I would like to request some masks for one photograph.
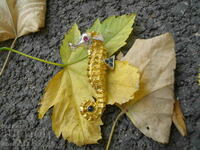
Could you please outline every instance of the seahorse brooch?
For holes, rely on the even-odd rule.
[[[78,47],[76,46],[86,45],[88,49],[88,70],[87,68],[88,74],[88,80],[92,88],[94,88],[94,89],[96,93],[96,97],[92,100],[85,100],[85,102],[81,104],[80,109],[80,111],[84,118],[88,120],[94,120],[98,118],[102,115],[106,105],[107,101],[106,77],[106,72],[107,68],[114,69],[114,59],[116,58],[112,57],[108,58],[107,50],[105,49],[102,35],[96,32],[83,33],[78,44],[74,45],[70,43],[71,48],[72,47]]]

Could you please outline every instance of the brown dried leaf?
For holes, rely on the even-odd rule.
[[[174,103],[174,72],[176,61],[175,59],[174,42],[171,34],[167,33],[150,39],[140,39],[136,40],[134,44],[127,54],[122,60],[126,60],[131,64],[139,68],[141,75],[140,84],[140,88],[138,92],[136,92],[134,100],[128,103],[121,107],[123,109],[134,124],[142,133],[151,138],[159,142],[163,143],[167,143],[169,139],[171,125],[172,123],[172,118]],[[136,104],[135,101],[139,101]]]
[[[4,41],[4,40],[16,38],[29,33],[38,31],[39,29],[40,28],[44,26],[45,15],[46,5],[46,0],[0,0],[0,41]]]
[[[173,122],[179,131],[182,136],[186,136],[187,135],[187,131],[186,124],[185,125],[184,119],[185,119],[181,110],[180,104],[178,100],[175,100],[174,108],[173,117]]]

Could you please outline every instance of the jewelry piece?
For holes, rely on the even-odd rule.
[[[102,35],[97,33],[98,32],[88,32],[90,33],[86,33],[82,34],[80,41],[77,45],[74,45],[70,43],[68,44],[73,48],[75,48],[81,45],[85,44],[89,46],[88,53],[88,70],[87,68],[88,74],[88,78],[89,82],[96,92],[96,98],[93,99],[95,100],[87,100],[83,103],[81,104],[80,109],[81,114],[88,120],[94,120],[98,118],[102,115],[106,105],[107,101],[106,77],[106,73],[107,67],[114,69],[114,57],[108,58],[107,57],[107,51],[104,46],[103,39]]]

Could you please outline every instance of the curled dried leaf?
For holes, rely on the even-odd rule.
[[[182,136],[186,136],[187,134],[187,130],[186,125],[184,119],[185,121],[185,119],[181,110],[180,103],[178,100],[175,100],[174,108],[173,117],[173,122],[177,128],[179,132],[180,132]]]

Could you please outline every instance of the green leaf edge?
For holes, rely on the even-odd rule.
[[[85,52],[85,55],[78,59],[71,62],[68,61],[72,52],[71,48],[68,45],[68,43],[77,43],[80,38],[81,34],[80,30],[78,29],[78,25],[75,23],[71,28],[65,35],[60,48],[60,54],[62,61],[66,66],[69,65],[80,62],[81,61],[87,58],[87,54]],[[131,22],[130,31],[129,31],[126,39],[124,40],[124,44],[120,46],[120,47],[113,51],[110,49],[108,49],[108,53],[110,57],[112,55],[116,52],[127,43],[125,42],[128,38],[133,29],[132,26],[134,23],[136,16],[136,15],[134,12],[133,14],[117,16],[111,16],[106,19],[101,23],[99,19],[99,18],[95,21],[91,28],[90,28],[85,32],[89,32],[94,31],[100,33],[101,33],[101,28],[104,22],[105,23],[109,19],[114,17],[115,19],[119,19],[124,16],[130,17],[130,21],[128,22]],[[74,34],[77,34],[73,39],[69,40],[70,36],[76,35]],[[65,55],[68,53],[68,54],[66,57]],[[77,49],[73,50],[76,51],[76,50]],[[104,42],[107,43],[106,41]],[[106,48],[106,44],[105,45]]]

